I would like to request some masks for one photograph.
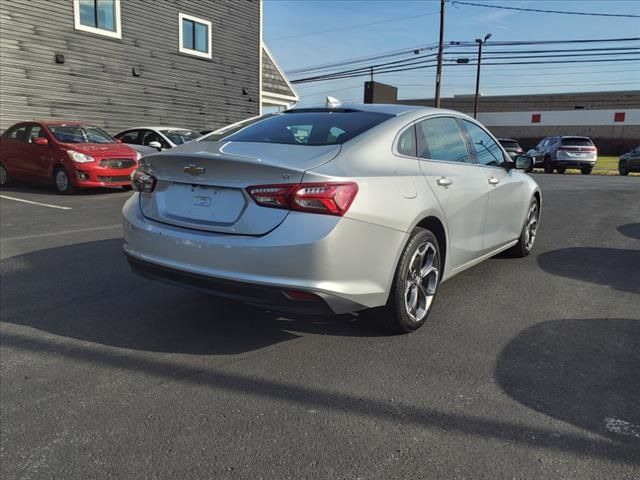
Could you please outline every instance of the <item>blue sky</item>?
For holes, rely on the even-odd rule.
[[[285,71],[313,65],[434,43],[438,40],[439,0],[404,1],[400,0],[264,0],[263,34],[265,41]],[[447,3],[445,41],[471,41],[490,32],[494,41],[522,40],[553,40],[599,38],[640,37],[640,19],[573,16],[490,9]],[[640,85],[640,62],[597,64],[508,66],[485,66],[482,70],[481,94],[485,95],[639,89]],[[481,3],[529,8],[631,14],[640,15],[640,1],[634,0],[540,0],[534,1],[476,0]],[[296,86],[304,103],[317,103],[330,93],[346,101],[362,101],[362,85],[366,78],[353,78]],[[376,76],[375,80],[399,86],[399,98],[433,98],[435,68]],[[443,81],[443,96],[473,93],[475,86],[475,66],[445,66]],[[344,28],[401,17],[413,17],[397,21],[356,28]],[[546,48],[586,48],[580,45],[564,47],[555,46]],[[329,33],[309,34],[330,29],[340,29]]]

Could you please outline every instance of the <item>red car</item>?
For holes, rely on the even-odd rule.
[[[130,147],[115,140],[108,134],[98,127],[76,122],[55,121],[47,122],[34,121],[18,123],[6,130],[0,137],[0,186],[8,185],[12,179],[43,183],[53,183],[58,191],[63,194],[73,194],[77,188],[118,186],[130,189],[130,174],[138,166],[139,154]]]

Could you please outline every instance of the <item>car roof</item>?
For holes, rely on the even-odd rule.
[[[421,111],[428,113],[441,111],[446,112],[454,112],[450,110],[438,109],[430,107],[396,104],[366,104],[344,103],[332,108],[325,105],[326,104],[303,106],[296,106],[286,111],[290,112],[310,110],[332,111],[349,110],[354,110],[366,112],[371,112],[395,115],[401,115],[410,112],[416,112]]]
[[[83,122],[75,120],[53,119],[51,120],[35,120],[32,122],[22,122],[25,123],[38,123],[46,125],[58,125],[79,126],[85,125],[88,126],[96,126],[90,122]]]

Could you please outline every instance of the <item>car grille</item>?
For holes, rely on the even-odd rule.
[[[121,158],[123,159],[104,159],[100,161],[99,165],[102,167],[117,169],[124,169],[134,167],[136,164],[135,160],[131,159]]]
[[[101,182],[106,183],[117,183],[130,181],[130,176],[126,175],[127,176],[98,176],[98,180]]]

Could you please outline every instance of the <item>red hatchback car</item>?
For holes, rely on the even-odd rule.
[[[130,174],[138,166],[139,154],[129,146],[120,143],[100,128],[76,122],[55,121],[49,122],[36,122],[20,122],[6,130],[0,137],[0,186],[6,186],[14,179],[43,183],[53,183],[59,192],[65,194],[74,193],[77,188],[119,186],[130,189]]]

